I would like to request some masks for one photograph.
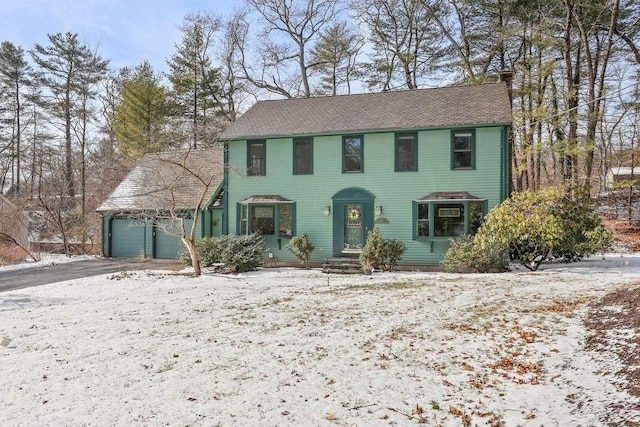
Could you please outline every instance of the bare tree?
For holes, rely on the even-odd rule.
[[[206,149],[190,149],[167,152],[148,153],[138,163],[127,177],[98,209],[102,212],[113,214],[126,213],[144,224],[150,224],[179,239],[189,253],[196,276],[201,274],[200,265],[195,245],[200,216],[207,203],[211,202],[217,190],[221,189],[224,174],[223,149],[219,144],[214,144]]]
[[[250,10],[258,15],[258,30],[251,33],[257,34],[258,39],[253,41],[257,47],[254,58],[248,50],[250,21],[247,13],[237,16],[236,40],[243,77],[257,88],[289,98],[301,96],[309,97],[313,94],[310,79],[311,71],[316,64],[311,62],[310,51],[323,29],[333,23],[340,9],[340,0],[245,0]]]
[[[0,238],[8,240],[22,249],[35,261],[38,261],[37,257],[31,250],[29,239],[30,235],[30,221],[28,216],[25,212],[25,206],[20,206],[4,197],[0,196],[0,226]]]
[[[196,249],[196,232],[198,228],[199,218],[202,210],[211,197],[213,192],[221,182],[221,172],[224,167],[221,163],[217,164],[211,164],[211,152],[188,150],[182,153],[156,154],[157,158],[163,165],[162,170],[167,170],[173,172],[162,177],[165,187],[170,198],[171,207],[167,212],[173,225],[177,225],[177,229],[169,227],[168,232],[176,232],[189,253],[196,277],[201,274],[200,263]],[[180,199],[184,196],[186,190],[193,194],[189,208],[190,215],[185,215],[185,210]],[[208,151],[222,152],[218,147]],[[186,221],[187,217],[191,220],[189,226]],[[187,189],[185,183],[189,183]]]

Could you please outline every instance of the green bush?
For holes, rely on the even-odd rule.
[[[206,267],[218,264],[223,264],[225,270],[232,272],[244,272],[254,270],[263,263],[266,248],[262,236],[255,234],[249,235],[226,235],[218,237],[207,237],[196,240],[196,250],[202,266]],[[179,259],[186,265],[191,265],[191,260],[188,251],[183,247],[179,254]]]
[[[180,248],[178,252],[178,258],[181,263],[187,266],[191,266],[192,265],[192,261],[189,253],[184,244],[181,244]],[[198,245],[199,239],[196,239],[196,249],[198,249]]]
[[[401,240],[391,239],[385,239],[384,248],[385,255],[386,261],[385,266],[385,270],[390,271],[394,270],[398,263],[401,259],[406,249],[406,245]]]
[[[221,249],[221,253],[220,260],[229,271],[238,273],[255,270],[263,264],[266,248],[262,236],[256,233],[247,235],[224,235],[218,238],[218,243]]]
[[[200,261],[202,267],[208,267],[222,262],[221,257],[222,249],[220,245],[220,240],[215,237],[206,237],[196,241],[196,250],[199,256]]]
[[[313,251],[316,248],[312,245],[307,233],[303,233],[301,236],[297,236],[292,238],[290,244],[286,245],[286,249],[288,250],[298,258],[300,262],[307,266],[309,265]]]
[[[561,217],[563,221],[563,227],[564,233],[553,249],[552,257],[569,262],[581,260],[583,257],[606,251],[611,245],[613,241],[613,236],[611,232],[607,230],[598,216],[595,204],[591,201],[579,202],[572,201],[568,199],[555,207],[555,214]]]
[[[385,258],[384,240],[380,229],[376,227],[368,232],[366,242],[360,254],[359,258],[360,262],[363,267],[371,267],[376,269],[380,269],[384,266]]]
[[[367,239],[364,247],[360,255],[360,262],[363,267],[371,267],[376,269],[393,270],[401,259],[406,249],[405,244],[401,241],[393,239],[384,239],[380,230],[377,227],[367,233]]]
[[[445,267],[458,268],[465,265],[470,269],[481,271],[494,268],[502,259],[502,254],[508,252],[510,259],[518,262],[533,271],[537,270],[542,263],[553,258],[570,262],[579,260],[586,256],[605,251],[612,244],[612,234],[606,229],[597,215],[593,204],[588,201],[571,201],[563,189],[556,187],[550,187],[537,191],[529,190],[517,193],[489,212],[484,222],[473,239],[457,242],[452,245],[443,262]]]
[[[465,235],[452,240],[450,248],[446,253],[442,261],[445,271],[458,273],[477,272],[483,273],[491,271],[503,271],[507,270],[508,264],[508,259],[506,251],[504,247],[490,242],[484,242],[476,243],[473,235]]]
[[[203,237],[205,238],[196,239],[195,244],[197,253],[202,267],[207,267],[221,263],[221,250],[218,238],[214,237]],[[182,244],[178,254],[179,260],[184,264],[190,266],[192,262],[189,252]]]

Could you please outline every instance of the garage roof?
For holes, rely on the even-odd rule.
[[[199,203],[203,204],[207,202],[221,186],[224,178],[223,147],[219,145],[209,149],[198,149],[146,154],[112,193],[98,208],[97,212],[128,212],[146,210],[167,210],[194,209]]]

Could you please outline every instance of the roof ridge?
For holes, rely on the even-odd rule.
[[[444,90],[456,88],[463,88],[496,85],[505,85],[505,82],[499,81],[494,82],[468,83],[453,84],[446,86],[408,89],[389,90],[376,92],[365,92],[330,95],[325,95],[305,97],[282,98],[272,99],[265,99],[259,100],[254,104],[261,103],[267,103],[299,101],[315,100],[320,99],[332,99],[350,97],[370,96],[374,95],[395,94],[401,93],[405,94],[413,92],[434,91]]]

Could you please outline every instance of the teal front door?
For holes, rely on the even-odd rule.
[[[342,252],[345,254],[353,254],[360,253],[365,243],[365,228],[363,224],[363,203],[355,203],[353,204],[344,204],[344,239]]]
[[[366,242],[366,237],[369,230],[373,229],[374,221],[374,204],[375,196],[365,189],[354,187],[349,187],[338,192],[332,197],[333,203],[333,256],[356,256],[360,254]]]

